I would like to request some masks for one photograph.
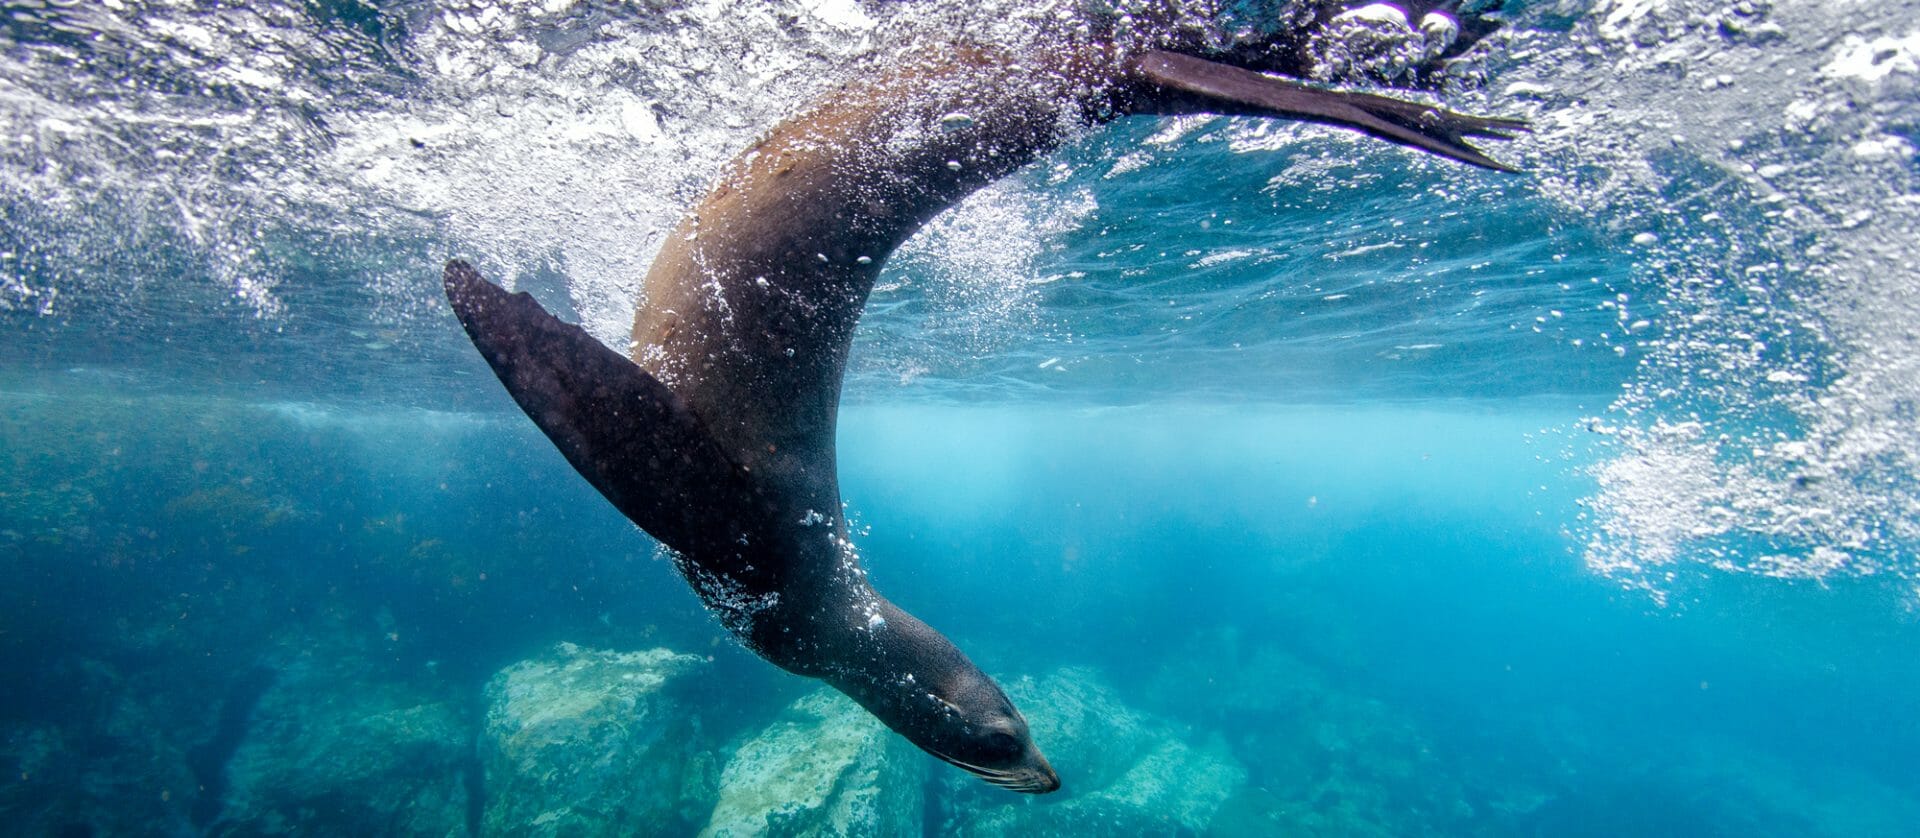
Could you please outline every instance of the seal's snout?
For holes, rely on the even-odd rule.
[[[975,775],[988,784],[1014,792],[1033,794],[1044,794],[1058,790],[1062,784],[1057,774],[1045,758],[1029,743],[1023,755],[1018,756],[1015,763],[1008,767],[992,767],[967,762],[938,751],[928,750],[933,756]]]
[[[1057,774],[1045,758],[1033,749],[1022,764],[1009,769],[993,769],[970,765],[945,757],[941,758],[976,775],[989,784],[1014,792],[1032,794],[1044,794],[1056,791],[1062,786]]]
[[[1048,762],[1042,757],[1036,755],[1038,776],[1036,778],[1036,783],[1026,792],[1036,794],[1044,794],[1056,791],[1061,788],[1061,782],[1057,774]]]
[[[1058,790],[1061,786],[1058,776],[1051,768],[1043,764],[1037,770],[1017,772],[1009,774],[990,774],[982,773],[978,775],[989,784],[1014,792],[1030,794],[1045,794]]]

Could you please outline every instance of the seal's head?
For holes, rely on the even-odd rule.
[[[859,636],[830,644],[845,654],[832,665],[812,673],[849,695],[887,725],[921,749],[996,786],[1018,792],[1040,794],[1060,789],[1060,779],[1034,742],[1028,724],[997,683],[938,632],[881,598],[870,606],[880,619],[860,622]]]
[[[976,775],[991,784],[1017,792],[1040,794],[1058,790],[1062,783],[1033,740],[1026,721],[996,684],[978,669],[967,667],[971,671],[953,679],[941,689],[928,692],[927,712],[908,736],[915,744],[940,759]]]

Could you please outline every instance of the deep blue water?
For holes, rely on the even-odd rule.
[[[1500,151],[1527,174],[1472,172],[1326,131],[1239,120],[1131,120],[1091,134],[944,217],[894,258],[857,336],[838,442],[844,494],[874,583],[1006,680],[1086,666],[1123,703],[1245,771],[1207,827],[1215,834],[1901,835],[1920,819],[1920,430],[1912,246],[1919,45],[1895,3],[1840,22],[1810,3],[1518,3],[1479,84],[1449,91],[1460,108],[1528,114],[1536,135]],[[235,748],[265,740],[261,693],[316,671],[479,719],[486,679],[563,641],[618,651],[662,647],[714,657],[713,766],[808,686],[733,646],[650,542],[583,483],[507,398],[438,298],[437,263],[465,254],[605,337],[664,229],[724,160],[791,105],[723,69],[680,74],[753,35],[743,66],[815,91],[862,48],[862,23],[811,11],[702,17],[697,3],[537,12],[508,3],[476,35],[433,4],[307,4],[237,8],[16,9],[0,42],[0,209],[0,668],[0,830],[26,834],[255,833]],[[953,790],[949,768],[912,763],[927,774],[926,829],[940,832],[1005,801]],[[313,800],[352,811],[356,793],[314,780]],[[1101,831],[1041,807],[1033,829]],[[825,5],[890,21],[894,5]]]

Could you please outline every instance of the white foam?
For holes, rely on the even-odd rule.
[[[433,8],[400,4],[381,44],[340,29],[316,38],[308,4],[274,0],[221,7],[106,1],[10,12],[54,22],[75,41],[0,52],[0,192],[65,227],[35,243],[37,260],[91,266],[102,252],[138,252],[158,228],[205,256],[205,277],[156,278],[83,270],[47,286],[12,268],[0,272],[0,308],[54,313],[68,299],[106,299],[133,282],[210,282],[265,319],[287,317],[278,279],[311,254],[276,251],[276,230],[338,239],[341,256],[375,237],[434,242],[434,256],[474,256],[491,275],[510,281],[548,272],[563,275],[571,302],[594,335],[622,346],[641,277],[666,230],[734,153],[912,18],[945,21],[980,38],[1008,37],[1057,10],[1043,3],[865,4],[849,0],[646,0],[621,5],[554,0],[455,0]],[[1571,35],[1527,16],[1559,14],[1532,3],[1495,42],[1507,54],[1492,88],[1449,92],[1455,109],[1530,116],[1535,132],[1499,151],[1530,170],[1525,184],[1634,252],[1641,280],[1660,292],[1617,312],[1644,364],[1606,417],[1618,453],[1598,470],[1589,561],[1624,577],[1694,566],[1779,575],[1920,574],[1911,545],[1920,544],[1920,285],[1914,281],[1920,213],[1910,136],[1920,117],[1920,39],[1913,2],[1601,0]],[[932,225],[902,253],[886,284],[919,283],[929,320],[978,355],[1047,327],[1036,295],[1049,242],[1092,212],[1093,198],[1013,180],[982,193]],[[1112,164],[1115,177],[1141,171],[1164,149],[1219,133],[1236,152],[1281,148],[1332,135],[1265,122],[1171,120],[1140,155]],[[1339,60],[1389,73],[1427,37],[1398,21],[1356,14]],[[1299,154],[1269,185],[1270,191],[1363,189],[1383,176],[1345,155]],[[372,266],[365,286],[402,315],[435,302],[432,264]],[[882,353],[903,380],[958,362],[914,344]],[[114,72],[137,70],[153,84],[133,90],[111,84]]]
[[[1913,3],[1836,5],[1808,0],[1755,4],[1684,0],[1609,0],[1594,8],[1590,33],[1554,46],[1535,40],[1536,55],[1506,83],[1543,91],[1535,138],[1552,150],[1532,168],[1541,189],[1602,226],[1631,236],[1642,281],[1665,292],[1636,306],[1632,327],[1644,360],[1603,425],[1613,434],[1614,454],[1594,471],[1601,488],[1591,500],[1589,564],[1639,586],[1660,587],[1669,573],[1709,571],[1801,578],[1875,574],[1920,575],[1920,409],[1920,287],[1913,278],[1920,257],[1912,153],[1899,128],[1920,119],[1920,34],[1910,29]]]

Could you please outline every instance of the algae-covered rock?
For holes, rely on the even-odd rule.
[[[1216,736],[1196,745],[1170,722],[1127,706],[1094,669],[1070,666],[1038,679],[1026,677],[1006,682],[1007,691],[1026,716],[1035,737],[1062,778],[1062,791],[1036,798],[1012,798],[962,775],[944,776],[942,784],[946,831],[968,836],[1096,835],[1161,835],[1205,833],[1223,805],[1246,785],[1246,772]]]
[[[1065,667],[1039,679],[1025,675],[1004,683],[1010,699],[1026,716],[1034,739],[1065,783],[1070,781],[1073,789],[1083,791],[1106,787],[1128,771],[1166,736],[1149,718],[1123,703],[1096,670],[1090,667]]]
[[[519,662],[497,673],[486,686],[486,717],[479,748],[487,792],[482,825],[486,835],[583,836],[685,833],[691,831],[704,807],[704,765],[699,721],[684,690],[694,674],[706,668],[708,659],[661,649],[624,653],[590,650],[562,643],[551,658]]]
[[[211,832],[221,835],[336,834],[443,836],[468,834],[471,724],[454,701],[408,684],[370,680],[360,673],[303,665],[288,670],[260,697],[244,737],[227,765],[228,794],[223,812]]]
[[[920,833],[926,760],[915,749],[844,695],[824,688],[792,704],[775,723],[744,743],[727,763],[722,776],[718,802],[702,835],[735,837],[764,835],[873,836],[916,835]]]

